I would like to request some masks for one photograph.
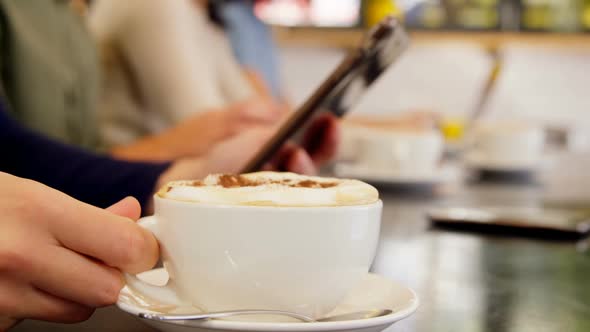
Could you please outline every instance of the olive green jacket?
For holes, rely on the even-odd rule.
[[[84,19],[72,10],[68,0],[0,0],[0,54],[1,92],[10,110],[19,121],[28,127],[60,141],[88,148],[96,148],[98,144],[97,125],[95,118],[95,109],[98,95],[99,73],[98,55],[93,41],[84,24]]]

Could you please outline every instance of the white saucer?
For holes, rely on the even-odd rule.
[[[465,163],[469,168],[482,171],[518,173],[523,172],[533,172],[537,171],[543,167],[542,161],[538,160],[519,161],[501,160],[496,160],[474,153],[465,155]]]
[[[337,177],[346,178],[352,178],[372,183],[387,185],[414,186],[433,186],[447,183],[454,182],[459,178],[459,173],[457,168],[446,166],[441,167],[433,172],[421,173],[401,173],[390,170],[382,169],[376,169],[361,165],[350,163],[340,163],[335,165],[334,170]]]
[[[400,284],[378,275],[368,274],[358,287],[352,291],[349,295],[330,315],[373,309],[391,309],[393,313],[385,316],[368,319],[337,322],[311,323],[261,322],[252,321],[220,320],[199,321],[158,322],[150,320],[144,320],[145,323],[165,332],[196,332],[225,331],[274,331],[278,332],[315,331],[341,331],[374,332],[382,331],[394,323],[407,317],[416,311],[419,304],[418,296],[410,289]],[[141,312],[187,312],[187,309],[174,309],[169,306],[148,301],[140,295],[125,287],[121,292],[117,305],[122,310],[133,315],[137,315]],[[155,284],[164,284],[168,276],[166,271],[162,269],[156,269],[145,273],[140,277],[145,281]],[[191,312],[198,312],[198,309],[190,308]]]

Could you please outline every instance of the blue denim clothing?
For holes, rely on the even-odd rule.
[[[255,16],[253,9],[253,1],[247,0],[242,1],[227,1],[220,8],[220,15],[226,28],[226,30],[238,61],[243,65],[256,71],[260,74],[270,89],[273,96],[277,98],[281,98],[281,89],[278,58],[276,47],[273,41],[271,32],[267,26]]]

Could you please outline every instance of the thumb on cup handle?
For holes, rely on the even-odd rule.
[[[149,284],[141,280],[135,275],[125,273],[124,276],[127,287],[134,292],[142,295],[162,303],[180,306],[186,303],[178,296],[178,292],[173,280],[169,279],[166,285],[160,286]],[[149,216],[143,218],[138,221],[138,225],[152,232],[158,241],[158,224],[156,216]]]

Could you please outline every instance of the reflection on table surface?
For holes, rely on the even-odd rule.
[[[519,183],[472,183],[440,197],[424,196],[419,193],[401,195],[397,192],[383,190],[382,196],[385,203],[380,246],[372,271],[395,279],[416,290],[421,299],[421,306],[415,315],[391,327],[388,332],[438,331],[461,332],[493,331],[498,332],[590,331],[590,287],[587,282],[590,275],[590,255],[586,249],[590,241],[574,242],[563,242],[473,233],[464,233],[433,229],[424,216],[427,209],[434,206],[455,205],[538,206],[549,191],[552,198],[568,195],[570,186],[563,185],[553,176],[547,185]],[[154,331],[134,318],[112,307],[99,310],[87,323],[68,326],[35,322],[26,322],[15,328],[15,332],[42,331],[102,331],[149,332]],[[576,174],[560,170],[566,183]],[[576,165],[579,172],[587,168]],[[580,180],[584,180],[584,172],[580,172]],[[584,185],[578,181],[578,191]],[[567,163],[571,165],[572,159],[568,158]]]
[[[582,244],[571,242],[556,242],[469,233],[461,233],[430,229],[428,222],[422,217],[428,204],[436,204],[473,202],[497,205],[534,205],[538,200],[540,187],[478,186],[466,190],[455,197],[435,202],[409,202],[398,199],[388,199],[384,219],[381,247],[373,267],[374,271],[401,281],[416,290],[422,299],[421,307],[415,316],[394,326],[390,331],[590,331],[590,287],[586,286],[587,277],[590,272],[590,262]]]

